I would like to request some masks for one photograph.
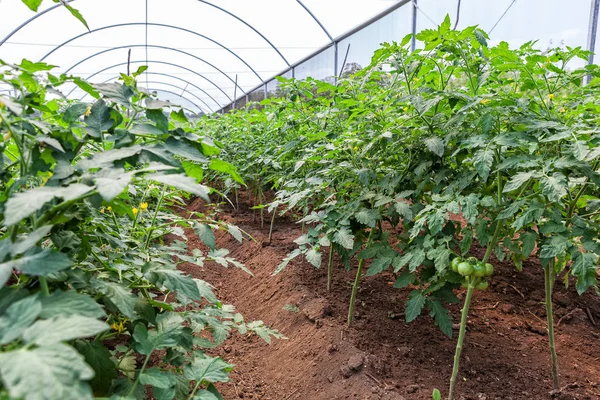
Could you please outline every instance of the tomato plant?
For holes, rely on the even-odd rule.
[[[207,260],[248,270],[216,245],[213,230],[226,230],[241,242],[244,232],[205,213],[175,214],[176,207],[184,205],[190,193],[209,201],[210,188],[197,181],[203,170],[228,174],[238,180],[236,169],[217,157],[220,150],[210,137],[195,133],[183,110],[166,111],[174,105],[154,98],[137,87],[136,78],[145,67],[130,76],[122,75],[119,83],[92,85],[73,77],[51,75],[52,65],[24,61],[18,65],[1,64],[0,80],[18,92],[17,98],[0,97],[0,132],[2,136],[2,179],[0,185],[0,216],[3,222],[0,232],[0,394],[17,399],[90,399],[95,396],[128,399],[145,399],[148,386],[156,399],[191,398],[209,393],[218,396],[213,383],[227,381],[232,365],[201,350],[220,345],[231,331],[255,332],[266,340],[282,336],[259,321],[246,323],[233,307],[219,302],[208,283],[182,273],[177,267],[184,261],[202,267]],[[74,82],[96,99],[91,103],[67,101],[59,94],[62,84]],[[192,230],[207,246],[210,251],[188,250],[186,229]],[[158,361],[150,361],[157,351],[166,351]],[[166,234],[178,239],[165,243]]]
[[[286,97],[266,100],[259,106],[200,122],[224,146],[224,157],[234,165],[246,164],[242,177],[261,182],[261,190],[276,190],[275,200],[268,206],[271,212],[300,214],[303,234],[296,242],[299,246],[280,263],[277,274],[299,256],[320,269],[324,252],[327,257],[327,285],[330,289],[335,252],[348,270],[356,259],[357,272],[350,296],[348,319],[350,325],[361,277],[391,271],[396,276],[395,288],[412,288],[405,303],[407,323],[413,321],[426,310],[448,337],[452,335],[452,318],[443,305],[459,301],[454,292],[464,285],[466,289],[449,396],[454,397],[468,312],[475,289],[485,290],[493,278],[495,262],[509,260],[520,270],[525,259],[538,257],[545,277],[549,338],[554,384],[558,388],[558,363],[554,342],[551,292],[559,275],[566,285],[574,275],[578,293],[597,287],[598,246],[596,242],[600,204],[598,194],[598,66],[571,67],[573,59],[587,60],[589,53],[579,48],[535,49],[533,41],[513,50],[504,42],[489,47],[487,34],[477,27],[452,31],[448,17],[437,29],[425,30],[416,36],[423,46],[411,53],[409,35],[398,43],[386,44],[375,53],[370,66],[334,84],[312,80],[281,80]],[[485,249],[481,259],[469,257],[474,245]],[[586,75],[592,78],[589,85],[583,85]]]

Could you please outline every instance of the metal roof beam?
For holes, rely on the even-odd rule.
[[[95,57],[112,51],[129,48],[137,48],[141,47],[148,48],[155,48],[173,51],[183,54],[196,59],[207,64],[222,74],[230,81],[235,85],[245,94],[247,93],[228,75],[220,69],[215,66],[209,62],[203,59],[188,52],[170,47],[166,46],[150,45],[128,45],[124,46],[120,46],[114,47],[100,51],[89,56],[81,60],[63,72],[67,74],[72,70],[81,64]]]
[[[162,27],[182,31],[205,39],[217,45],[230,53],[248,67],[261,82],[263,82],[262,77],[242,58],[238,54],[222,44],[211,38],[194,31],[168,24],[150,23],[147,24],[138,22],[131,23],[124,23],[106,26],[94,29],[75,36],[60,44],[44,55],[39,61],[43,61],[56,51],[75,40],[87,35],[104,30],[130,26],[146,26],[144,25]]]
[[[197,96],[193,93],[187,90],[187,86],[192,86],[206,94],[208,94],[204,90],[185,80],[168,74],[163,74],[153,73],[149,72],[148,75],[162,75],[171,78],[175,79],[179,79],[186,84],[186,88],[182,88],[176,85],[170,84],[165,82],[153,81],[148,81],[156,84],[162,84],[176,88],[181,90],[185,93],[187,93],[194,97],[205,105],[212,114],[214,111],[203,99]],[[116,75],[102,82],[106,83],[118,78],[120,76]],[[80,99],[85,98],[87,94]]]
[[[84,79],[88,81],[95,76],[108,70],[114,68],[129,64],[126,62],[116,64],[112,65],[97,71]],[[158,61],[149,60],[150,63],[166,64],[186,70],[198,76],[203,77],[202,75],[196,72],[180,66],[174,64]],[[219,108],[222,107],[220,103],[213,98],[209,93],[203,91]],[[134,64],[145,63],[142,59],[138,61],[131,61],[130,64]],[[67,94],[67,97],[75,90],[78,88],[76,87]],[[219,90],[221,89],[215,85]]]

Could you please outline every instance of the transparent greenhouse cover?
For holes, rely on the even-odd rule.
[[[590,21],[590,0],[420,0],[114,0],[79,0],[71,2],[88,22],[90,32],[61,5],[45,0],[36,15],[19,0],[0,0],[0,59],[13,64],[25,59],[45,62],[58,66],[54,73],[63,72],[99,83],[114,81],[127,70],[128,53],[131,49],[131,71],[148,64],[149,69],[140,79],[140,84],[164,98],[198,112],[215,112],[263,85],[266,92],[271,78],[285,71],[284,76],[326,78],[339,74],[335,69],[352,64],[366,66],[373,51],[383,42],[398,41],[411,32],[436,27],[448,13],[454,23],[457,18],[457,6],[460,2],[458,29],[475,24],[491,33],[492,43],[507,41],[512,47],[537,38],[539,48],[562,45],[587,47]],[[84,98],[86,94],[74,85],[65,90],[73,98]],[[372,22],[355,31],[365,21]],[[326,50],[311,58],[319,49]]]

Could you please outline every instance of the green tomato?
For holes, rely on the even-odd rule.
[[[483,281],[478,284],[477,283],[476,289],[481,290],[485,290],[487,289],[489,285],[487,281]]]
[[[468,258],[467,259],[467,260],[470,264],[475,265],[479,260],[475,257],[470,257]]]
[[[458,272],[458,265],[464,260],[460,257],[456,257],[451,261],[451,265],[452,269],[454,272]]]
[[[468,276],[472,274],[474,270],[473,266],[470,263],[466,262],[462,262],[458,265],[457,269],[459,274],[463,276]]]
[[[473,267],[474,270],[473,275],[474,277],[481,278],[485,276],[486,276],[486,268],[484,264],[480,262],[477,262]]]
[[[494,268],[492,264],[488,263],[485,264],[486,276],[492,276],[494,272]]]

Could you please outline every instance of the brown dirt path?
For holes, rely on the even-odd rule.
[[[355,322],[349,330],[344,326],[354,271],[335,270],[332,293],[326,291],[326,271],[316,269],[302,261],[294,261],[278,276],[270,276],[282,259],[297,246],[293,242],[300,234],[300,227],[292,222],[278,219],[275,226],[273,243],[267,246],[268,220],[262,228],[247,209],[234,216],[230,210],[218,216],[248,232],[259,242],[246,241],[240,244],[224,232],[217,234],[217,246],[231,250],[231,256],[242,262],[255,274],[254,278],[241,271],[208,264],[204,269],[183,265],[183,270],[214,285],[218,296],[224,302],[234,304],[247,321],[259,319],[286,335],[288,340],[275,340],[270,346],[257,337],[234,335],[217,353],[236,366],[231,382],[220,387],[225,399],[306,400],[364,399],[373,400],[430,400],[432,389],[437,387],[446,395],[456,340],[445,337],[429,317],[421,317],[412,324],[404,324],[403,313],[407,290],[392,289],[393,276],[384,274],[364,279],[359,291]],[[516,273],[510,265],[494,262],[497,271],[488,290],[475,293],[457,389],[461,399],[486,400],[588,399],[600,400],[600,299],[594,293],[579,297],[572,284],[568,290],[559,282],[556,286],[555,304],[557,344],[563,390],[561,394],[550,395],[552,384],[545,321],[543,273],[536,263],[526,264],[524,273]],[[460,305],[453,305],[449,309],[455,322],[459,319]],[[299,312],[283,309],[288,304],[298,306]],[[196,237],[189,245],[203,248]],[[202,205],[193,201],[189,209],[198,209]]]

